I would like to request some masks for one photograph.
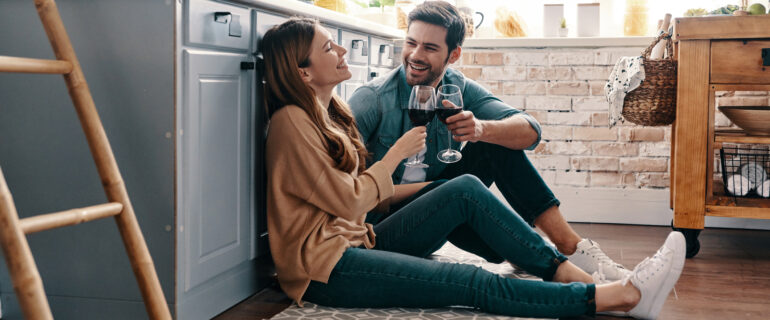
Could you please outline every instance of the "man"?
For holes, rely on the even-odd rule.
[[[488,187],[494,182],[507,201],[524,220],[543,230],[559,251],[568,256],[571,261],[590,274],[598,272],[607,279],[620,279],[629,271],[608,258],[595,242],[580,237],[568,224],[559,210],[559,203],[522,150],[532,150],[540,142],[541,130],[537,121],[525,113],[505,104],[481,86],[448,66],[460,59],[465,31],[465,25],[457,9],[444,1],[426,1],[409,13],[408,28],[402,55],[403,65],[382,78],[367,84],[357,90],[348,102],[355,116],[363,140],[375,161],[381,159],[393,143],[411,127],[408,115],[408,101],[413,85],[426,85],[436,87],[443,84],[454,84],[461,88],[465,110],[447,119],[446,129],[435,118],[428,127],[427,148],[424,162],[429,165],[428,169],[399,167],[393,175],[394,182],[408,195],[417,192],[412,198],[426,192],[436,185],[425,181],[438,181],[469,173],[479,177]],[[467,228],[462,226],[449,235],[448,239],[457,246],[480,255],[490,261],[503,262],[501,258]],[[457,150],[462,142],[469,142],[462,151],[462,160],[448,165],[437,160],[437,151],[446,149],[448,143],[445,132],[449,128],[453,136],[452,148]],[[394,196],[393,202],[409,202],[408,197]]]

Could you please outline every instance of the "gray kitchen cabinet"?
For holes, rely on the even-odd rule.
[[[263,130],[256,103],[253,33],[254,10],[247,6],[217,1],[103,0],[96,4],[75,0],[57,0],[58,7],[81,64],[133,204],[171,312],[177,319],[209,319],[243,300],[270,283],[266,244],[257,241],[257,216],[264,216],[262,163],[259,145],[254,139],[256,131]],[[106,199],[61,75],[1,74],[0,79],[0,161],[21,217],[102,203]],[[114,221],[105,220],[28,236],[54,316],[59,319],[147,319],[139,291]],[[14,46],[0,46],[1,55],[52,59],[53,55],[31,0],[4,0],[0,2],[0,41]],[[20,319],[21,315],[4,262],[0,266],[0,292],[3,319]]]
[[[282,3],[259,0],[132,0],[103,0],[96,2],[74,0],[57,0],[59,11],[79,59],[130,196],[172,315],[179,319],[210,319],[272,282],[266,233],[264,151],[265,121],[259,79],[258,43],[262,32],[294,13],[269,11]],[[106,198],[61,76],[0,73],[0,162],[21,217],[104,203]],[[140,293],[114,222],[108,219],[65,229],[36,233],[28,237],[54,316],[58,319],[147,319]],[[53,54],[31,0],[1,0],[0,5],[0,44],[0,55],[52,59]],[[323,23],[337,41],[347,47],[353,78],[338,86],[338,93],[345,98],[369,78],[370,35],[360,32],[341,32],[336,25]],[[0,297],[3,319],[22,318],[4,262],[0,263]],[[373,68],[385,68],[379,55]]]

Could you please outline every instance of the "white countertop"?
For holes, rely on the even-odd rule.
[[[317,19],[323,23],[371,34],[391,39],[399,40],[404,38],[404,32],[401,30],[351,16],[295,0],[229,0],[232,2],[287,15],[300,15]],[[562,38],[499,38],[479,39],[473,38],[465,40],[463,48],[483,48],[548,47],[646,47],[653,41],[654,37],[566,37]]]
[[[551,38],[514,38],[466,39],[462,48],[502,48],[525,47],[646,47],[650,45],[655,38],[651,37],[555,37]]]
[[[337,12],[295,0],[229,0],[232,2],[241,4],[278,13],[282,13],[288,15],[301,15],[306,17],[315,18],[323,23],[358,31],[391,39],[404,39],[404,31],[369,21],[353,17]]]

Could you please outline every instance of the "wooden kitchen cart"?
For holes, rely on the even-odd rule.
[[[684,233],[687,240],[687,257],[696,255],[700,247],[697,237],[704,224],[705,216],[737,217],[761,219],[770,219],[770,199],[736,198],[724,193],[721,180],[714,181],[714,150],[719,150],[723,143],[770,144],[770,136],[752,136],[736,130],[715,130],[715,91],[770,91],[770,15],[737,17],[723,16],[675,18],[674,35],[678,65],[678,79],[676,120],[672,128],[671,169],[671,206],[674,212],[673,226]]]

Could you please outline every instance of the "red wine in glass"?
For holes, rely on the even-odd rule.
[[[409,116],[412,123],[414,127],[421,126],[426,126],[433,118],[435,114],[434,110],[410,109],[409,110]]]
[[[447,118],[448,118],[461,112],[463,108],[438,108],[440,109],[436,109],[436,114],[439,120],[446,125],[447,121],[446,123]]]

